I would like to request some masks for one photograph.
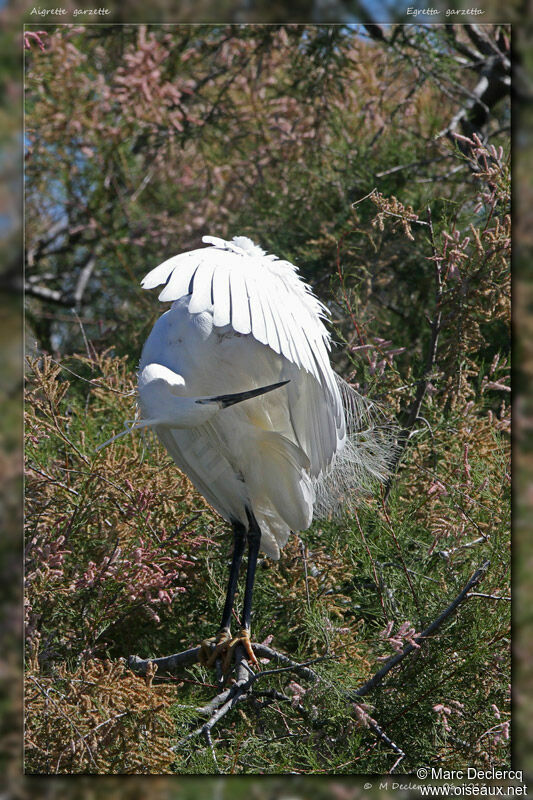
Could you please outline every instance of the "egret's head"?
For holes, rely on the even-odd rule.
[[[166,423],[170,423],[176,415],[176,411],[179,404],[178,398],[183,397],[185,383],[183,377],[164,366],[157,363],[150,363],[143,368],[138,377],[139,401],[142,415],[145,420],[152,419]]]
[[[265,251],[258,245],[257,245],[249,238],[245,236],[236,236],[232,238],[232,242],[239,250],[243,251],[244,254],[254,256],[261,256],[265,255]]]
[[[260,246],[255,244],[249,237],[243,236],[236,236],[229,240],[225,240],[218,237],[207,236],[203,236],[202,241],[207,244],[211,244],[221,249],[230,251],[243,256],[261,257],[267,254]]]

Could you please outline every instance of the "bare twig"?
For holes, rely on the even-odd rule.
[[[300,664],[294,661],[285,655],[262,644],[254,644],[253,649],[257,656],[275,660],[291,669],[303,678],[316,682],[320,681],[320,676],[315,672],[309,668],[308,664],[316,663],[329,657],[327,656],[318,658],[311,661]]]
[[[79,498],[79,492],[66,484],[58,480],[44,471],[45,470],[40,469],[31,462],[27,466],[28,471],[40,475],[46,479],[50,483],[54,484],[73,495]]]
[[[436,140],[445,136],[458,145],[461,150],[468,158],[472,154],[468,143],[454,137],[454,133],[460,128],[462,135],[470,139],[475,133],[483,140],[485,136],[485,129],[491,117],[492,108],[503,98],[509,94],[510,88],[510,77],[504,73],[509,69],[508,59],[492,56],[485,60],[488,65],[476,85],[464,107],[458,110],[446,128],[436,135]],[[476,162],[471,162],[473,168]]]
[[[484,593],[476,592],[470,592],[467,597],[478,597],[496,600],[510,601],[513,599],[509,596],[503,596]]]
[[[96,264],[96,259],[93,253],[88,259],[86,263],[83,266],[78,277],[73,295],[74,304],[77,309],[81,304],[86,287]]]
[[[304,543],[300,537],[298,537],[304,568],[305,587],[306,591],[306,596],[307,606],[310,611],[311,605],[309,588],[308,573],[307,553],[307,549]]]
[[[50,360],[62,369],[79,379],[95,387],[124,396],[134,396],[137,392],[133,389],[127,392],[115,389],[101,382],[97,378],[88,379],[80,375],[62,363],[51,357]],[[82,321],[76,314],[76,322],[80,323]]]
[[[210,705],[213,710],[208,720],[200,726],[192,731],[170,749],[177,750],[184,744],[199,735],[204,736],[216,762],[211,736],[211,731],[218,721],[234,707],[238,702],[246,697],[250,688],[261,673],[253,673],[246,669],[246,656],[244,648],[238,645],[235,652],[235,670],[236,680],[229,689],[222,692],[215,698]]]
[[[398,443],[390,471],[390,476],[385,487],[384,496],[384,503],[386,503],[389,496],[395,471],[401,459],[407,445],[411,431],[420,415],[422,404],[436,364],[438,342],[442,324],[442,315],[441,304],[443,287],[441,262],[438,256],[435,242],[431,211],[429,206],[427,212],[433,263],[434,263],[436,284],[435,295],[435,313],[431,325],[431,338],[423,374],[418,383],[415,397],[408,414],[406,422],[398,437]]]
[[[185,743],[198,736],[204,737],[211,751],[218,770],[211,734],[213,727],[239,702],[249,697],[251,689],[258,680],[271,675],[292,671],[301,676],[316,683],[321,679],[309,666],[330,656],[316,658],[306,662],[298,663],[265,645],[253,643],[252,648],[258,656],[279,662],[283,666],[254,673],[247,665],[244,648],[237,646],[235,656],[235,682],[228,688],[221,691],[205,706],[196,709],[196,713],[209,718],[188,734],[172,749],[178,749]],[[201,647],[195,647],[183,652],[166,657],[154,659],[141,659],[137,656],[129,656],[128,665],[136,674],[146,676],[149,670],[156,667],[158,673],[165,672],[174,673],[180,667],[198,663]]]
[[[354,692],[349,693],[352,699],[360,698],[366,695],[376,687],[390,671],[396,666],[408,655],[429,638],[469,595],[470,590],[482,580],[489,566],[490,561],[486,561],[471,577],[463,589],[446,609],[418,636],[414,638],[414,644],[409,644],[399,653],[389,659],[377,673],[358,689]]]
[[[483,536],[476,539],[475,540],[458,545],[447,550],[443,550],[438,553],[441,557],[447,559],[455,552],[473,547],[474,547],[478,544],[486,543],[489,537],[487,535],[483,535]]]
[[[401,761],[406,756],[403,750],[395,744],[379,725],[369,714],[364,704],[356,702],[353,705],[356,717],[363,726],[370,729],[376,736],[376,737],[382,741],[396,753],[399,757],[389,772],[393,772]]]
[[[377,723],[374,719],[368,718],[368,723],[369,727],[376,735],[380,739],[396,753],[399,757],[390,771],[391,773],[405,756],[404,751],[396,745]]]
[[[74,290],[60,290],[54,289],[38,284],[35,279],[29,278],[24,283],[24,291],[27,296],[32,296],[62,306],[70,308],[78,308],[82,305],[83,296],[87,287],[90,277],[96,264],[96,259],[94,255],[90,255],[81,267]]]
[[[441,156],[416,161],[394,166],[386,170],[376,173],[375,178],[381,178],[403,170],[421,166],[432,165],[438,162],[452,158],[451,154],[446,154]],[[435,180],[434,175],[431,180]]]
[[[180,667],[189,666],[199,662],[199,655],[202,647],[198,646],[166,657],[143,659],[136,655],[130,655],[128,659],[128,666],[132,671],[141,676],[145,676],[150,664],[157,665],[158,676],[163,672],[174,674]],[[283,665],[281,668],[264,670],[258,673],[251,673],[255,676],[266,676],[274,673],[291,670],[303,677],[314,682],[320,681],[319,675],[308,667],[310,665],[325,660],[330,656],[319,657],[306,662],[300,663],[294,661],[287,656],[265,645],[253,642],[251,647],[257,656],[276,661]],[[246,673],[246,660],[242,664],[236,662]],[[207,712],[211,705],[203,707]],[[223,693],[217,697],[222,697]]]
[[[388,774],[393,774],[398,766],[401,762],[405,756],[405,753],[402,752],[402,753],[395,762],[391,769],[390,769]]]

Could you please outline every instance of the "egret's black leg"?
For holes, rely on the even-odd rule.
[[[247,510],[249,522],[249,527],[247,535],[248,543],[248,559],[242,621],[242,628],[249,633],[251,627],[252,599],[256,568],[261,538],[261,532],[256,519],[252,512]]]
[[[217,636],[213,639],[208,639],[202,642],[200,662],[210,667],[217,663],[220,670],[220,656],[227,652],[232,642],[231,633],[231,619],[241,563],[246,540],[246,526],[235,520],[232,525],[233,529],[234,547],[227,588],[226,597],[221,623]],[[216,645],[212,650],[213,640]]]
[[[230,570],[228,583],[225,603],[222,616],[220,631],[230,631],[231,625],[231,618],[242,558],[246,540],[246,528],[242,523],[235,521],[233,525],[234,548]]]
[[[222,666],[222,672],[227,673],[236,647],[240,644],[251,662],[258,665],[250,643],[250,635],[253,587],[261,536],[260,528],[252,512],[247,509],[247,514],[249,523],[248,530],[240,523],[234,523],[234,550],[221,626],[217,636],[215,648],[209,651],[209,642],[201,643],[206,645],[206,650],[203,657],[208,668],[218,662],[221,655],[226,654]],[[240,633],[232,638],[230,633],[231,617],[241,561],[246,538],[248,542],[248,558],[243,613]]]

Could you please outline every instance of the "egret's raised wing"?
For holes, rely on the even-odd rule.
[[[163,301],[173,301],[190,294],[189,313],[212,310],[214,325],[222,327],[230,324],[237,333],[253,335],[255,339],[313,375],[319,382],[327,387],[334,409],[337,425],[341,427],[342,405],[338,389],[329,362],[330,337],[322,321],[329,313],[297,274],[296,266],[267,254],[245,237],[236,237],[231,243],[215,237],[204,237],[204,241],[213,245],[170,258],[147,275],[141,283],[145,289],[166,283],[158,298]]]

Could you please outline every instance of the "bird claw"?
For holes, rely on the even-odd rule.
[[[225,630],[220,631],[217,636],[202,641],[199,657],[199,662],[208,668],[212,668],[219,659],[223,657],[222,668],[222,672],[225,676],[230,671],[236,647],[240,645],[243,647],[248,660],[254,666],[259,667],[259,663],[253,651],[251,643],[249,630],[242,628],[237,636],[232,637],[229,631]],[[214,642],[216,647],[212,648],[213,642]]]
[[[235,640],[235,646],[240,643],[243,647],[250,663],[259,669],[259,663],[257,659],[253,650],[250,638],[250,632],[248,629],[242,628]]]
[[[199,663],[206,667],[211,668],[219,657],[225,652],[228,644],[232,639],[230,632],[225,629],[218,632],[217,637],[211,637],[202,641],[200,645],[200,651],[198,657]]]
[[[207,666],[212,650],[212,645],[215,641],[215,637],[211,637],[204,640],[200,643],[200,650],[198,656],[198,662],[203,666]]]

